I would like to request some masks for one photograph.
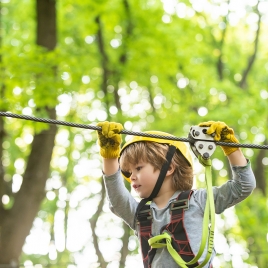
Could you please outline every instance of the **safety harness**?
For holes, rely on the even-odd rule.
[[[194,254],[191,249],[186,231],[184,227],[184,211],[189,208],[189,201],[193,192],[194,191],[190,190],[185,192],[181,192],[176,199],[176,200],[171,203],[170,208],[171,215],[171,219],[170,223],[162,227],[161,233],[167,233],[172,238],[171,242],[172,246],[185,262],[189,262],[194,258]],[[153,239],[152,235],[152,219],[150,205],[146,205],[144,209],[138,214],[137,219],[139,223],[140,233],[139,235],[142,252],[144,267],[150,267],[154,256],[156,252],[156,247],[151,247]],[[191,267],[195,267],[199,263],[195,263],[194,266],[188,266]]]
[[[170,208],[171,218],[170,223],[162,227],[159,235],[152,237],[152,215],[150,205],[143,205],[136,215],[137,222],[139,225],[139,235],[142,254],[144,267],[146,268],[150,268],[157,248],[161,248],[166,247],[168,251],[174,260],[180,267],[189,268],[200,268],[205,266],[209,261],[213,250],[215,218],[215,211],[213,194],[212,190],[211,167],[211,159],[205,159],[199,156],[200,163],[205,166],[205,174],[207,186],[207,197],[204,215],[201,244],[198,252],[195,256],[192,251],[186,231],[184,227],[184,214],[185,210],[189,209],[189,201],[193,192],[192,190],[181,192],[176,199],[176,200],[171,203]],[[205,251],[207,246],[207,253],[205,258],[202,263],[198,261]]]

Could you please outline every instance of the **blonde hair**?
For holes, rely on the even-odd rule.
[[[162,166],[166,161],[166,154],[168,150],[168,145],[154,142],[143,141],[139,141],[131,144],[124,149],[120,158],[120,166],[122,171],[126,171],[129,170],[129,164],[135,165],[141,162],[149,163],[153,166],[155,170],[160,170]],[[193,169],[185,158],[179,150],[177,149],[172,159],[171,163],[174,167],[174,171],[172,179],[172,186],[174,190],[186,191],[191,189],[193,185]]]

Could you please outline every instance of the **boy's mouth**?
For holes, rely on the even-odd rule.
[[[138,185],[134,184],[131,186],[136,190],[142,185]]]

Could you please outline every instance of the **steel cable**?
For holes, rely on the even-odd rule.
[[[89,129],[99,131],[101,130],[101,127],[90,125],[74,123],[63,121],[51,119],[39,118],[31,116],[14,114],[9,112],[1,112],[0,110],[0,116],[27,120],[44,123],[51,124],[61,125],[66,126],[78,128]],[[155,138],[172,140],[192,143],[196,140],[194,140],[190,138],[186,138],[171,136],[165,136],[140,132],[135,132],[127,130],[122,130],[121,133],[122,134],[138,136],[149,137]],[[215,141],[215,144],[221,146],[237,147],[242,148],[246,148],[263,149],[267,150],[268,149],[268,145],[248,144],[222,142],[218,141]],[[203,141],[211,142],[211,140],[205,140]]]

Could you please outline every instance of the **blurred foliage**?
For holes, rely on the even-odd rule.
[[[90,125],[107,119],[122,122],[126,129],[137,131],[155,129],[169,132],[178,136],[187,136],[190,126],[209,120],[221,120],[233,127],[242,143],[267,143],[268,99],[267,27],[268,21],[267,13],[261,13],[261,7],[267,10],[268,1],[249,1],[237,9],[235,1],[206,1],[203,8],[196,1],[133,0],[99,1],[57,1],[58,44],[54,51],[47,51],[35,45],[35,15],[34,2],[13,0],[1,2],[1,26],[2,84],[6,89],[1,93],[0,104],[1,109],[20,114],[28,114],[40,117],[48,117],[44,112],[35,108],[57,106],[57,119]],[[85,205],[96,208],[100,198],[101,167],[95,133],[88,130],[60,127],[57,136],[47,186],[47,195],[37,216],[42,222],[42,229],[49,233],[51,249],[55,239],[54,219],[57,212],[64,212],[62,229],[66,244],[56,251],[56,257],[50,252],[39,254],[22,254],[22,262],[29,260],[33,263],[38,263],[51,267],[56,263],[78,263],[82,254],[91,254],[89,267],[95,267],[97,261],[90,236],[79,249],[68,246],[68,236],[82,237],[78,229],[71,235],[68,218],[71,212],[84,211]],[[239,220],[235,229],[223,230],[224,234],[233,233],[237,243],[243,244],[249,256],[242,262],[262,268],[268,264],[267,235],[267,196],[256,190],[247,200],[238,205],[235,211]],[[6,136],[3,144],[4,152],[2,161],[5,168],[6,195],[11,198],[5,206],[12,206],[14,174],[21,176],[25,166],[33,133],[47,127],[46,125],[6,118]],[[228,164],[219,148],[213,157],[223,164],[222,168],[213,170],[215,184],[223,183],[228,177]],[[122,223],[111,216],[106,203],[98,222],[103,230],[113,224],[121,227]],[[40,80],[39,75],[51,71],[51,66],[56,66],[57,81]],[[257,150],[244,149],[245,154],[254,164],[258,155]],[[263,174],[267,181],[268,154],[262,160]],[[99,237],[100,243],[119,238],[105,233]],[[221,267],[235,267],[231,259],[221,258]],[[134,245],[128,254],[138,254],[138,246]],[[248,67],[250,67],[244,85],[240,83]],[[197,174],[197,186],[203,185]],[[113,257],[106,257],[106,262],[112,262]],[[84,216],[90,221],[92,212]],[[19,167],[13,163],[23,162]],[[98,189],[93,192],[93,183]],[[250,58],[254,63],[249,66]],[[244,13],[239,13],[242,7]],[[258,27],[259,16],[261,21]]]
[[[246,199],[245,201],[237,206],[236,213],[238,217],[240,223],[241,229],[241,237],[246,239],[248,247],[249,258],[248,263],[257,263],[259,267],[265,267],[267,264],[267,255],[268,251],[267,240],[263,239],[267,234],[268,229],[267,224],[268,220],[267,207],[267,199],[264,199],[260,191],[256,190],[251,198]]]

